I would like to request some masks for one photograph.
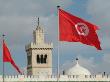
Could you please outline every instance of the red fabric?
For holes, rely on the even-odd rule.
[[[12,58],[9,50],[4,41],[3,39],[3,62],[10,62],[17,71],[21,74],[21,72],[17,66]]]
[[[101,50],[100,43],[99,39],[98,41],[98,35],[97,37],[96,30],[100,29],[96,26],[97,25],[92,24],[87,21],[84,20],[69,13],[61,9],[59,9],[59,39],[60,41],[75,42],[81,42],[81,43],[89,45],[94,46],[99,50]]]

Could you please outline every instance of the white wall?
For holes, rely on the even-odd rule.
[[[72,76],[68,75],[60,75],[60,76],[59,80],[62,81],[110,81],[110,75],[104,75],[106,76],[100,75],[91,75],[87,76],[83,75],[77,76],[79,75],[70,75]],[[10,76],[6,75],[4,79],[5,79],[5,82],[9,82],[16,81],[14,82],[20,81],[18,82],[22,81],[20,82],[25,81],[57,81],[57,77],[55,76],[34,76],[20,75],[15,75],[11,76],[10,74]],[[0,82],[4,81],[3,80],[2,75],[0,75]]]

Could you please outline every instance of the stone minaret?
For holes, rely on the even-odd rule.
[[[25,46],[25,47],[27,54],[27,74],[30,75],[52,75],[52,54],[53,44],[51,43],[45,43],[44,38],[44,32],[42,28],[40,27],[39,22],[39,17],[38,20],[38,24],[37,28],[33,31],[33,42],[32,42],[29,44]]]

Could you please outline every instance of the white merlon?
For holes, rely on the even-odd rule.
[[[10,76],[12,75],[8,76],[9,75],[5,76],[4,80],[6,81],[4,82],[19,82],[17,81],[21,82],[26,81],[24,82],[29,81],[29,82],[34,81],[45,81],[43,82],[48,81],[53,81],[51,82],[56,81],[57,81],[57,76],[51,75],[45,76],[31,75],[32,76],[28,75],[16,75]],[[60,75],[59,80],[60,81],[65,81],[63,82],[72,81],[94,81],[92,82],[100,81],[109,82],[110,80],[110,75]],[[0,82],[4,81],[3,80],[2,75],[0,75]]]

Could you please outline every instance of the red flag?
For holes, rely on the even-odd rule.
[[[5,42],[4,41],[3,39],[3,62],[10,62],[17,71],[21,74],[22,74],[18,67],[17,66],[12,58],[9,50],[8,47],[7,47]]]
[[[59,9],[59,40],[61,41],[76,42],[81,42],[81,43],[89,45],[94,46],[99,50],[101,50],[100,44],[100,40],[99,42],[98,37],[96,33],[96,30],[98,30],[98,27],[96,25],[92,24],[89,22],[84,20],[69,13],[61,9]]]

